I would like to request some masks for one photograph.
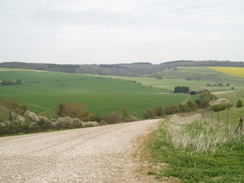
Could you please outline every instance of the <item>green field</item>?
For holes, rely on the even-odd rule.
[[[0,80],[19,79],[23,80],[21,85],[0,86],[0,96],[6,98],[12,98],[26,105],[33,111],[40,114],[40,113],[45,111],[53,113],[58,105],[63,102],[65,103],[82,102],[90,112],[98,113],[100,115],[105,115],[111,112],[119,111],[124,107],[128,107],[132,115],[140,118],[145,110],[160,105],[164,106],[172,104],[178,104],[185,100],[190,95],[184,94],[163,94],[161,89],[152,88],[140,85],[131,81],[107,78],[97,76],[73,74],[53,72],[20,71],[2,71],[0,74]],[[190,100],[194,100],[199,96],[193,96]]]
[[[203,67],[190,67],[186,68],[177,68],[177,70],[167,70],[159,73],[163,79],[158,79],[146,77],[131,77],[109,76],[104,76],[86,75],[39,71],[0,71],[0,80],[21,79],[22,85],[0,86],[0,97],[17,99],[16,100],[27,105],[33,111],[40,114],[45,111],[53,113],[60,103],[83,102],[89,111],[101,115],[106,115],[112,112],[120,111],[122,107],[127,107],[134,116],[141,118],[143,113],[146,109],[153,108],[159,105],[164,106],[174,104],[178,104],[185,100],[188,96],[187,94],[170,94],[173,90],[175,86],[188,86],[193,90],[207,89],[213,92],[224,92],[231,91],[232,86],[235,90],[244,89],[244,83],[243,78],[239,78],[231,76]],[[194,96],[189,99],[193,101],[199,96]],[[222,86],[214,86],[220,83],[222,83]],[[208,83],[213,86],[207,86]]]
[[[158,75],[162,76],[163,79],[158,79],[146,77],[121,77],[117,76],[114,78],[119,78],[129,80],[134,80],[138,82],[140,82],[144,85],[148,86],[150,85],[154,87],[162,89],[166,92],[172,91],[174,87],[178,85],[183,86],[188,86],[193,90],[197,90],[206,89],[213,92],[224,91],[230,91],[233,86],[235,90],[244,89],[244,82],[243,78],[240,78],[224,74],[213,70],[206,67],[181,67],[176,70],[170,69],[172,70],[166,70],[159,73],[158,74]],[[215,84],[217,85],[222,82],[222,86],[214,86]],[[212,85],[208,87],[207,85],[208,83]],[[229,82],[230,86],[226,86]]]

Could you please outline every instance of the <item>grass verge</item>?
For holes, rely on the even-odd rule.
[[[216,182],[222,183],[239,182],[243,182],[244,174],[244,156],[243,152],[244,148],[243,136],[239,136],[231,132],[234,130],[221,123],[216,123],[211,120],[201,120],[197,117],[181,117],[177,116],[167,120],[161,126],[155,133],[150,141],[148,148],[153,158],[154,163],[165,163],[169,165],[154,173],[156,178],[160,179],[164,177],[173,177],[177,178],[182,182],[209,182],[207,183]],[[150,171],[148,174],[152,174]]]

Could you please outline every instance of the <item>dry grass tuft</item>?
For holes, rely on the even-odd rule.
[[[215,152],[223,144],[229,141],[237,138],[237,135],[235,134],[233,129],[215,121],[200,118],[200,115],[196,115],[188,117],[181,117],[174,115],[168,123],[166,123],[163,127],[167,134],[169,139],[172,144],[176,149],[191,150],[195,152],[205,152],[203,153]]]

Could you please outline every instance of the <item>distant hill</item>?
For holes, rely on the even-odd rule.
[[[156,73],[166,69],[170,69],[180,67],[206,66],[215,66],[222,67],[220,66],[233,67],[244,67],[244,62],[222,61],[215,61],[211,60],[205,61],[181,60],[176,61],[172,61],[159,64],[152,64],[148,62],[140,62],[128,64],[103,64],[99,65],[95,64],[77,65],[65,64],[67,65],[57,64],[34,63],[16,62],[6,62],[0,63],[0,68],[17,68],[30,69],[41,70],[54,71],[70,73],[94,74],[103,75],[107,75],[130,76],[150,76],[156,74]]]
[[[180,67],[191,67],[208,66],[225,67],[244,67],[244,62],[228,61],[220,61],[212,60],[202,61],[184,60],[180,60],[176,61],[172,61],[159,64],[169,68]]]

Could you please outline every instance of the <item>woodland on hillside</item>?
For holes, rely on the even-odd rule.
[[[53,64],[35,63],[13,62],[6,62],[0,63],[0,68],[15,68],[30,69],[39,70],[54,71],[70,73],[92,74],[103,75],[107,75],[130,76],[155,76],[157,72],[167,69],[175,69],[178,67],[188,67],[205,66],[238,67],[244,67],[244,62],[220,61],[214,61],[210,60],[206,61],[181,60],[177,61],[166,62],[159,64],[152,64],[148,62],[140,62],[128,64],[103,64],[99,65],[95,64],[75,65],[67,64],[69,65]]]

